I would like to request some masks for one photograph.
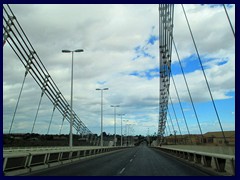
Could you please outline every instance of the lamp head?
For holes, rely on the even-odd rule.
[[[81,49],[78,49],[73,52],[83,52],[85,50]]]
[[[73,51],[67,50],[62,50],[62,53],[69,53]]]

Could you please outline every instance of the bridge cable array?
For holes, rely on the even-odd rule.
[[[185,114],[183,110],[182,104],[180,99],[178,91],[175,83],[174,78],[172,74],[172,73],[171,71],[171,76],[172,80],[175,90],[178,100],[178,102],[180,106],[183,118],[184,118],[184,120],[188,134],[191,144],[192,144],[192,140],[190,134],[189,128],[186,120]]]
[[[172,44],[171,35],[173,32],[173,23],[174,5],[172,4],[159,4],[159,52],[160,50],[159,57],[159,62],[160,76],[159,81],[160,79],[159,87],[160,85],[159,97],[160,101],[159,102],[159,116],[158,131],[158,135],[160,138],[160,144],[163,140],[166,124],[168,107],[169,91],[170,82],[171,60]]]
[[[173,133],[175,130],[172,119],[169,109],[168,110],[168,114],[172,127]]]
[[[185,84],[187,88],[188,93],[191,103],[194,113],[196,118],[200,133],[200,134],[203,139],[203,135],[201,127],[198,116],[196,110],[195,106],[193,102],[193,99],[191,94],[190,89],[188,85],[188,84],[185,74],[183,70],[183,68],[179,55],[175,42],[173,37],[172,35],[172,39],[174,47],[178,60],[181,70],[182,76],[183,74]]]
[[[203,135],[201,127],[199,120],[189,87],[178,52],[173,36],[173,25],[171,21],[173,20],[173,4],[171,9],[170,4],[160,4],[159,7],[159,42],[160,46],[159,47],[160,51],[159,55],[160,55],[160,84],[159,107],[159,118],[158,135],[160,138],[160,144],[162,143],[165,130],[167,134],[166,124],[168,126],[168,130],[171,135],[170,127],[167,122],[167,113],[171,123],[173,131],[176,136],[176,130],[175,130],[168,106],[168,102],[170,101],[175,117],[179,132],[182,137],[182,135],[176,114],[171,97],[169,94],[170,80],[170,75],[171,75],[174,86],[183,117],[186,126],[190,141],[192,144],[192,141],[186,118],[183,109],[180,98],[171,70],[171,55],[172,51],[171,48],[173,44],[178,60],[184,80],[192,106],[197,122],[202,139],[203,139]],[[211,99],[218,121],[222,134],[225,143],[227,143],[226,139],[221,123],[217,110],[212,94],[205,72],[202,63],[193,35],[183,4],[182,6],[183,11],[191,36],[203,74],[206,83]],[[223,5],[230,25],[235,38],[235,34],[230,20],[226,10],[225,5]]]
[[[182,136],[181,129],[180,128],[178,120],[175,109],[172,102],[171,95],[169,95],[170,102],[173,110],[174,115],[178,128],[181,138]]]
[[[22,63],[26,69],[23,82],[22,81],[22,86],[20,91],[12,120],[10,126],[9,133],[11,133],[12,128],[17,110],[25,81],[28,71],[39,86],[42,90],[37,112],[36,114],[31,132],[33,133],[34,128],[42,98],[43,95],[45,94],[52,103],[54,107],[54,111],[56,107],[63,116],[63,122],[65,119],[70,123],[70,119],[71,111],[70,106],[51,77],[47,70],[43,64],[23,30],[14,14],[9,5],[3,5],[3,9],[4,13],[3,18],[3,31],[4,29],[3,38],[3,46],[7,42],[18,58]],[[73,110],[73,115],[74,119],[73,126],[76,129],[77,133],[87,134],[88,135],[92,133],[79,118]],[[52,116],[50,121],[52,121]],[[49,131],[49,126],[48,131]]]
[[[221,123],[220,118],[218,114],[217,108],[216,107],[215,102],[213,98],[211,90],[206,76],[205,71],[203,67],[201,59],[199,53],[196,43],[194,39],[192,31],[187,17],[183,4],[182,3],[182,8],[187,22],[190,33],[193,41],[194,45],[198,58],[199,62],[201,66],[202,71],[206,82],[206,84],[208,88],[209,93],[211,98],[212,103],[216,114],[219,124],[224,140],[225,143],[227,143],[226,139]]]
[[[168,126],[168,121],[166,121],[166,126],[168,127],[169,135],[172,134],[171,131],[169,124]],[[167,129],[167,128],[166,127],[166,129]]]

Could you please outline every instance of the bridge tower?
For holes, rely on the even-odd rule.
[[[160,82],[159,103],[159,114],[158,135],[158,144],[161,144],[163,141],[164,133],[166,126],[167,115],[168,107],[169,91],[170,81],[171,63],[172,43],[173,23],[174,5],[172,4],[159,4],[159,52],[160,50],[159,57],[159,63],[160,79],[159,77]]]

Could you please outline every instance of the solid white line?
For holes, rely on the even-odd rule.
[[[124,167],[119,173],[120,174],[122,174],[125,169]]]

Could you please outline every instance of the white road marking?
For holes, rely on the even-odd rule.
[[[121,174],[125,171],[125,168],[124,168],[118,173]],[[133,160],[133,157],[131,160],[130,158],[130,164]],[[134,155],[134,157],[135,159],[136,155]]]
[[[120,174],[122,174],[125,169],[124,167],[119,173]]]

